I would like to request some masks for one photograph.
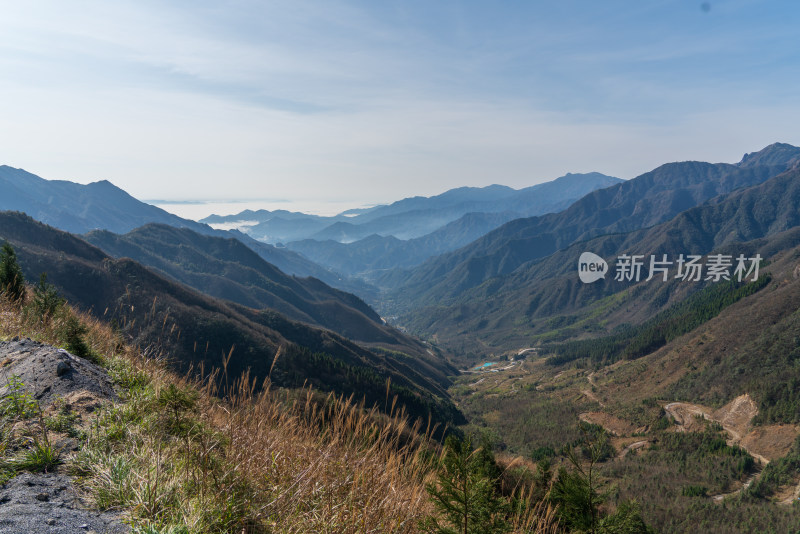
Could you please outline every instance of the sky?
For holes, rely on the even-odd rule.
[[[324,205],[361,207],[411,196],[437,194],[454,187],[499,184],[520,188],[573,172],[596,171],[628,179],[672,160],[734,161],[777,140],[800,146],[800,2],[752,0],[670,1],[481,1],[305,0],[170,1],[0,0],[0,164],[23,168],[42,177],[87,183],[105,178],[142,200],[213,201],[229,206],[277,203],[324,212]]]

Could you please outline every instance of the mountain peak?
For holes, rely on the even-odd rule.
[[[586,181],[604,178],[614,182],[623,181],[618,178],[606,175],[596,171],[591,172],[583,173],[576,173],[568,172],[564,175],[551,181],[554,183],[558,183],[576,181]]]
[[[35,215],[38,220],[66,231],[81,234],[100,227],[118,233],[125,233],[148,222],[160,222],[176,226],[189,226],[202,233],[212,231],[204,225],[178,217],[152,205],[141,202],[108,180],[101,180],[85,185],[63,180],[48,180],[23,170],[0,165],[0,210],[16,210]]]
[[[766,165],[782,165],[789,167],[800,161],[800,148],[794,146],[789,144],[776,142],[759,151],[751,153],[746,153],[738,164],[741,167],[752,167]]]

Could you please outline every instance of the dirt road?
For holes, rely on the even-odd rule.
[[[675,422],[679,426],[675,429],[680,432],[700,431],[705,425],[699,419],[718,423],[729,436],[728,445],[737,445],[746,451],[759,463],[760,469],[749,477],[740,488],[732,492],[715,495],[711,497],[714,502],[722,502],[725,498],[737,495],[748,488],[763,473],[763,468],[769,463],[769,459],[747,447],[742,440],[747,435],[752,419],[757,413],[756,405],[748,395],[742,395],[721,409],[713,412],[709,408],[699,405],[682,402],[675,402],[664,405],[664,410]]]

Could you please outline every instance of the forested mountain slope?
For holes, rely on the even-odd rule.
[[[43,271],[69,302],[119,326],[120,331],[150,354],[166,357],[182,370],[221,368],[224,358],[231,356],[226,371],[232,378],[248,370],[259,385],[269,376],[276,386],[299,387],[306,383],[325,390],[365,397],[370,405],[385,398],[388,387],[415,416],[427,417],[429,413],[439,422],[460,420],[445,391],[454,369],[439,355],[421,345],[416,352],[363,347],[335,333],[291,320],[272,310],[258,310],[212,298],[166,278],[130,259],[112,259],[99,249],[74,236],[39,223],[21,213],[0,212],[0,239],[9,241],[16,250],[26,278],[36,280]],[[284,348],[282,354],[275,360],[279,346]]]

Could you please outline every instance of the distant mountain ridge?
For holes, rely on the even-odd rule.
[[[333,286],[346,290],[357,290],[367,295],[373,290],[360,282],[354,282],[315,263],[295,252],[256,241],[242,233],[216,230],[205,224],[181,218],[155,206],[140,201],[106,180],[85,185],[59,180],[47,180],[26,171],[3,165],[0,169],[0,210],[21,211],[42,222],[72,233],[83,234],[93,230],[107,230],[121,235],[149,223],[165,224],[177,228],[188,228],[201,234],[223,237],[235,237],[257,252],[262,258],[289,274],[301,276],[313,276]]]
[[[455,249],[470,243],[506,222],[517,218],[518,214],[510,212],[500,213],[469,213],[424,236],[403,241],[393,236],[382,236],[375,234],[351,243],[341,243],[334,240],[319,241],[311,239],[287,243],[287,247],[306,256],[313,261],[349,275],[363,277],[369,280],[374,279],[377,271],[388,269],[414,267],[429,258]]]
[[[797,147],[786,143],[773,143],[760,151],[744,154],[738,166],[743,167],[766,166],[777,165],[789,168],[793,168],[800,165],[800,154]]]
[[[104,180],[84,185],[62,180],[46,180],[24,170],[2,165],[0,169],[0,210],[23,211],[37,220],[72,233],[82,234],[95,229],[106,229],[116,233],[124,233],[144,224],[156,222],[178,227],[187,227],[197,231],[207,233],[213,231],[207,225],[184,219],[151,205],[139,201],[108,181]]]
[[[534,215],[560,210],[590,191],[620,182],[620,179],[597,173],[569,174],[555,180],[517,190],[501,185],[456,188],[432,197],[411,197],[386,205],[356,211],[350,216],[342,214],[330,218],[282,210],[272,211],[246,211],[224,217],[213,215],[200,221],[213,224],[247,221],[257,223],[240,229],[256,239],[272,243],[313,239],[319,241],[331,240],[346,243],[356,241],[373,235],[390,236],[403,240],[424,236],[470,213],[492,213],[515,212],[517,217]]]
[[[401,200],[389,205],[370,209],[356,217],[338,220],[307,239],[286,242],[286,247],[302,254],[317,263],[350,276],[371,280],[382,270],[399,267],[406,268],[418,265],[430,257],[454,250],[469,243],[508,221],[533,214],[560,211],[583,194],[622,181],[599,173],[570,174],[549,182],[518,190],[498,185],[476,188],[465,187],[450,190],[434,197],[414,197]],[[249,230],[252,235],[256,234],[261,225],[257,225]],[[318,218],[313,224],[320,224]]]
[[[629,181],[589,193],[562,212],[513,220],[460,249],[431,259],[409,271],[389,271],[376,281],[384,287],[391,288],[390,297],[407,306],[419,307],[426,304],[447,302],[458,298],[463,292],[496,276],[510,273],[527,262],[545,257],[578,241],[587,240],[599,235],[626,232],[659,224],[694,206],[739,188],[761,183],[795,165],[800,155],[800,148],[775,143],[754,155],[748,155],[738,164],[713,164],[701,162],[668,163]],[[767,161],[770,165],[755,165],[755,161]]]

